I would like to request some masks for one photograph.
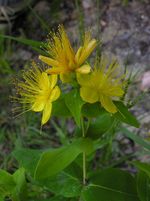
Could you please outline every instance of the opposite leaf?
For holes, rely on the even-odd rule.
[[[105,169],[107,170],[99,171],[91,175],[90,179],[92,183],[84,189],[81,196],[83,201],[99,201],[97,200],[104,201],[139,201],[137,194],[136,188],[136,184],[134,179],[131,175],[124,171],[117,169]]]
[[[64,197],[76,197],[80,195],[81,189],[82,187],[80,181],[75,177],[69,174],[68,172],[64,171],[62,172],[61,172],[55,176],[47,178],[43,180],[40,180],[39,184],[47,188],[56,195],[60,195]]]
[[[107,112],[104,111],[101,115],[100,115],[90,124],[88,129],[87,132],[86,136],[91,138],[95,140],[95,139],[99,139],[102,135],[108,131],[110,131],[113,127],[114,122],[114,118]]]
[[[61,147],[62,148],[52,149],[43,153],[37,165],[35,172],[35,179],[39,180],[52,176],[56,175],[59,172],[65,168],[72,162],[73,162],[78,155],[82,152],[84,151],[86,152],[90,152],[91,150],[92,145],[89,144],[92,143],[89,139],[78,139],[69,145]]]
[[[13,155],[19,163],[20,167],[23,167],[27,172],[31,174],[31,176],[33,176],[35,171],[36,166],[41,156],[42,152],[41,150],[37,150],[25,148],[19,148],[21,149],[17,149],[13,151]]]
[[[81,110],[84,103],[84,102],[81,98],[78,90],[76,89],[75,89],[71,91],[67,94],[66,94],[65,98],[65,102],[74,119],[77,125],[80,126],[81,116]]]

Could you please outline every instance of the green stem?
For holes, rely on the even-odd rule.
[[[86,154],[87,153],[83,152],[83,185],[86,185]],[[84,122],[83,118],[81,118],[81,122],[82,132],[82,137],[85,138],[85,131],[84,126]]]
[[[86,185],[86,155],[84,151],[83,154],[83,185]]]

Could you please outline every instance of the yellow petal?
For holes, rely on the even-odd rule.
[[[77,64],[80,57],[83,47],[82,46],[80,47],[79,48],[76,53],[75,58],[75,62],[76,60]]]
[[[76,69],[76,72],[83,74],[88,74],[90,72],[91,68],[89,65],[86,64],[82,66],[81,67]]]
[[[42,89],[49,88],[50,85],[49,78],[46,72],[42,72],[42,74],[39,81],[39,88]]]
[[[50,85],[51,89],[53,89],[57,82],[57,75],[52,75],[49,77]]]
[[[98,101],[99,99],[97,91],[93,90],[93,88],[85,87],[81,87],[80,90],[80,95],[83,100],[90,103],[94,103]]]
[[[62,26],[60,26],[59,31],[61,37],[61,41],[66,53],[69,59],[70,58],[72,61],[74,58],[75,54],[73,49],[71,45],[68,37],[66,32],[65,31],[64,27]]]
[[[118,87],[120,86],[113,86],[109,88],[106,92],[107,95],[113,97],[114,96],[121,97],[124,93],[124,92],[121,87],[122,86]]]
[[[116,113],[117,111],[117,109],[110,97],[104,95],[100,95],[100,101],[102,106],[103,106],[105,110],[111,113]]]
[[[48,69],[45,71],[49,74],[57,74],[66,73],[66,70],[68,72],[65,68],[59,67],[55,67]]]
[[[34,104],[32,106],[31,110],[35,112],[39,112],[43,110],[45,105],[45,102],[39,98],[34,102]]]
[[[78,61],[78,65],[80,66],[83,62],[84,64],[84,62],[89,56],[95,48],[97,44],[97,41],[94,39],[92,39],[88,44],[82,51],[81,55]]]
[[[49,65],[53,67],[53,66],[57,67],[61,67],[60,66],[59,62],[55,60],[45,56],[40,55],[39,58],[40,60]]]
[[[43,126],[46,122],[47,124],[47,122],[49,119],[51,115],[52,107],[52,103],[50,102],[51,103],[47,103],[44,108],[42,116],[42,122],[41,122]]]
[[[51,102],[55,101],[59,98],[60,94],[60,89],[57,85],[51,92],[49,100]]]
[[[78,83],[82,86],[91,86],[91,81],[90,83],[91,77],[91,75],[89,74],[83,74],[77,73],[77,79]]]

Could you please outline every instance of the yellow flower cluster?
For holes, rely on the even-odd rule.
[[[91,38],[90,32],[85,33],[84,38],[83,45],[75,52],[72,47],[63,26],[59,26],[58,33],[53,33],[51,38],[47,43],[47,51],[49,55],[48,57],[40,55],[39,59],[46,64],[51,67],[46,70],[42,70],[38,65],[33,62],[32,67],[28,71],[23,73],[23,80],[18,81],[18,92],[19,96],[18,101],[26,105],[27,110],[31,110],[37,112],[42,112],[42,118],[41,125],[45,124],[49,119],[51,115],[52,107],[52,103],[58,99],[60,95],[60,89],[57,85],[57,76],[60,75],[60,79],[64,82],[70,81],[71,73],[74,73],[77,77],[77,81],[80,86],[80,95],[82,99],[86,102],[90,103],[94,103],[99,101],[101,104],[108,112],[113,113],[117,112],[117,109],[112,100],[121,97],[124,93],[123,89],[124,83],[122,80],[124,75],[120,76],[118,69],[118,64],[114,62],[108,65],[105,59],[101,58],[101,60],[92,70],[89,64],[85,63],[90,54],[92,53],[95,48],[97,44],[96,40]]]
[[[67,81],[66,76],[67,78],[69,77],[65,74],[69,75],[69,73],[73,72],[77,72],[82,74],[86,74],[90,72],[90,67],[88,64],[84,64],[85,61],[89,56],[95,48],[97,44],[97,42],[95,39],[91,39],[91,37],[90,32],[85,33],[84,39],[83,46],[80,46],[76,53],[75,52],[72,47],[69,40],[67,35],[63,27],[64,26],[60,26],[57,33],[52,35],[52,37],[49,41],[47,45],[47,51],[50,56],[51,57],[47,57],[40,55],[39,58],[40,60],[52,67],[53,68],[48,69],[47,72],[49,74],[59,74],[63,82]]]
[[[19,97],[17,99],[20,103],[24,104],[24,108],[28,110],[27,111],[31,110],[35,112],[42,112],[42,122],[41,120],[42,125],[46,123],[49,119],[51,114],[52,106],[52,102],[58,99],[60,95],[60,89],[57,85],[56,87],[57,79],[57,75],[48,76],[46,72],[43,72],[33,61],[32,65],[32,69],[31,67],[29,71],[24,71],[23,74],[23,80],[19,80],[17,85],[17,89]]]
[[[118,67],[118,63],[114,62],[109,65],[107,65],[106,61],[102,57],[101,60],[98,64],[97,63],[94,69],[90,74],[86,75],[81,75],[83,76],[78,75],[77,79],[79,84],[81,85],[80,92],[80,94],[82,98],[85,102],[91,103],[100,102],[101,104],[108,112],[113,113],[117,112],[117,109],[115,105],[112,100],[115,98],[120,97],[124,94],[123,87],[125,83],[126,82],[121,82],[124,77],[124,75],[120,76],[119,68]]]

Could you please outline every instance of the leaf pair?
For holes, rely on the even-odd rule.
[[[80,138],[76,140],[75,140],[71,143],[67,145],[60,148],[51,149],[43,152],[36,150],[24,149],[20,149],[13,152],[15,158],[19,161],[20,165],[21,166],[25,168],[30,174],[38,180],[53,176],[55,175],[64,169],[75,160],[77,156],[83,152],[87,153],[88,154],[92,152],[93,150],[93,141],[88,138]]]

